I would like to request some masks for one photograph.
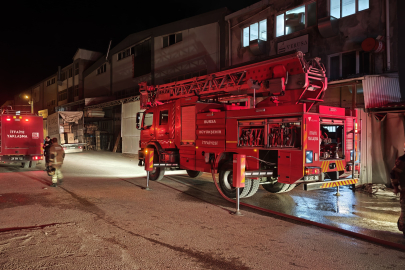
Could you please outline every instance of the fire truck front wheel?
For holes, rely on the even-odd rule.
[[[164,167],[154,167],[152,171],[151,171],[149,175],[149,179],[153,181],[159,181],[164,177],[165,169]],[[159,155],[157,151],[155,149],[154,154],[154,163],[159,163]]]
[[[189,175],[190,178],[195,178],[200,176],[204,173],[203,172],[191,170],[186,170],[188,175]]]
[[[277,181],[275,181],[275,182],[267,184],[262,184],[263,188],[269,192],[274,193],[282,193],[290,191],[297,185],[293,184],[289,184],[281,183]]]
[[[233,166],[232,162],[228,162],[221,166],[221,168],[219,174],[219,183],[221,190],[224,194],[226,196],[233,199],[236,198],[236,188],[233,187]],[[243,198],[247,196],[251,189],[252,183],[252,179],[245,179],[245,187],[239,189],[240,194],[240,198]]]

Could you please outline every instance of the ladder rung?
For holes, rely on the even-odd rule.
[[[300,102],[322,102],[325,100],[317,99],[308,98],[306,99],[301,99]]]

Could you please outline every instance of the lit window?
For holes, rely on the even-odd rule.
[[[278,37],[296,32],[306,28],[310,26],[316,25],[316,2],[314,2],[289,10],[276,16],[276,37]]]
[[[243,47],[249,46],[249,28],[247,27],[248,28],[244,28],[243,31]]]
[[[355,14],[356,12],[364,10],[369,8],[369,0],[330,0],[330,15],[336,18],[340,18]]]
[[[262,40],[266,41],[267,39],[267,19],[266,19],[256,23],[252,24],[248,27],[243,28],[242,33],[243,47],[245,47],[249,46],[249,41],[258,40]]]

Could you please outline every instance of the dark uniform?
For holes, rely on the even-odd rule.
[[[395,165],[390,174],[391,178],[391,182],[394,188],[394,193],[396,194],[400,193],[400,202],[401,212],[400,216],[398,220],[398,229],[404,233],[404,238],[405,236],[405,154],[396,159]]]
[[[49,136],[48,135],[45,139],[44,146],[43,144],[44,153],[46,164],[46,169],[44,170],[47,170],[49,165],[49,161],[50,153],[49,155],[50,148],[52,144],[52,142]]]

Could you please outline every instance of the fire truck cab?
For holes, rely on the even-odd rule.
[[[219,173],[219,185],[225,196],[233,198],[237,195],[232,183],[233,168],[232,163],[234,153],[246,155],[245,187],[240,189],[240,198],[249,197],[256,193],[260,185],[269,192],[278,193],[290,191],[298,184],[303,184],[305,190],[309,190],[353,184],[358,180],[352,177],[354,169],[356,122],[355,112],[348,109],[316,105],[321,102],[327,83],[323,66],[318,62],[309,64],[303,58],[303,54],[297,53],[287,57],[275,59],[238,69],[151,88],[141,84],[141,107],[147,109],[142,113],[138,113],[137,126],[141,131],[139,158],[139,165],[143,165],[144,149],[154,147],[154,169],[150,174],[150,180],[161,180],[166,169],[185,169],[190,177],[197,177],[203,172]],[[255,104],[258,96],[262,101]]]

